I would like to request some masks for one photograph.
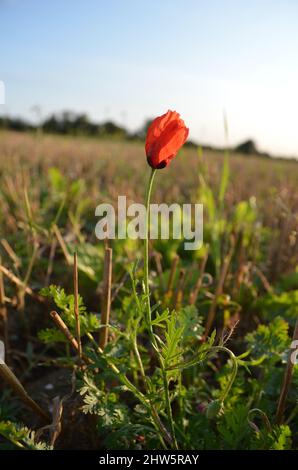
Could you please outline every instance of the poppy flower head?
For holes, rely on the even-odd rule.
[[[186,127],[184,122],[176,111],[169,111],[161,116],[156,118],[150,125],[147,132],[145,148],[148,164],[155,169],[161,169],[167,166],[176,155],[178,151],[183,145],[188,137],[189,129]]]

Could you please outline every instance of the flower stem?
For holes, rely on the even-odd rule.
[[[238,369],[238,364],[237,359],[231,350],[223,346],[216,346],[212,349],[213,353],[215,351],[220,351],[225,352],[229,355],[232,362],[232,370],[230,378],[226,387],[222,393],[220,399],[223,403],[225,399],[226,399],[235,380],[237,375]]]
[[[150,176],[148,185],[147,189],[145,205],[146,207],[146,218],[145,229],[144,252],[144,276],[145,292],[147,299],[147,325],[149,329],[150,335],[152,334],[154,338],[152,327],[151,316],[150,300],[149,279],[149,236],[148,236],[150,229],[150,202],[153,183],[156,172],[156,170],[152,169]]]
[[[112,363],[108,361],[108,357],[105,357],[108,366],[116,373],[119,379],[135,396],[151,414],[153,421],[154,426],[159,433],[159,437],[162,444],[165,450],[167,448],[164,440],[164,436],[169,443],[171,441],[170,437],[167,431],[164,427],[154,407],[151,403],[142,392],[140,392],[136,386],[127,378],[125,374],[121,373],[121,371]],[[100,353],[101,358],[103,355],[103,351],[97,344],[91,333],[87,333],[87,336],[95,347],[95,350]]]
[[[149,180],[147,189],[145,205],[146,205],[146,222],[145,229],[144,252],[144,281],[146,300],[146,321],[149,334],[152,345],[157,354],[162,374],[164,387],[165,401],[168,418],[170,423],[171,433],[174,448],[178,450],[178,447],[175,435],[175,430],[171,407],[167,376],[167,372],[165,369],[164,361],[159,349],[153,330],[152,323],[150,300],[149,277],[149,243],[150,221],[150,202],[153,183],[156,172],[156,169],[152,169]]]

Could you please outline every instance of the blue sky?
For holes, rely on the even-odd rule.
[[[284,155],[298,155],[297,115],[298,111],[298,0],[150,0],[47,0],[0,0],[0,80],[4,81],[6,90],[6,106],[0,105],[0,112],[35,119],[31,109],[33,105],[40,105],[44,116],[65,109],[86,113],[95,120],[113,119],[133,130],[139,127],[145,118],[158,115],[170,108],[179,111],[190,128],[191,137],[203,143],[222,145],[224,141],[223,108],[227,112],[230,144],[234,144],[247,138],[254,138],[261,149]]]

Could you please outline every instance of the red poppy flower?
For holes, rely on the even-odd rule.
[[[189,130],[185,125],[184,121],[180,119],[180,115],[175,111],[169,111],[161,116],[156,118],[151,124],[148,129],[145,147],[147,159],[150,166],[155,169],[161,169],[167,166],[176,155],[178,151],[184,144],[188,136]]]

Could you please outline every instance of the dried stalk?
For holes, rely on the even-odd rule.
[[[5,346],[5,350],[8,351],[9,344],[8,343],[8,324],[7,313],[7,309],[5,305],[6,300],[4,284],[3,275],[2,271],[0,271],[0,314],[1,324],[4,341]],[[0,258],[0,267],[1,265],[1,256]]]
[[[122,277],[121,278],[118,284],[115,289],[115,284],[114,286],[114,290],[111,297],[111,304],[115,300],[118,294],[125,284],[126,282],[129,278],[130,277],[129,272],[126,271]]]
[[[26,293],[35,299],[39,301],[44,303],[46,300],[45,298],[33,292],[33,291],[30,287],[25,285],[23,281],[21,280],[10,271],[2,265],[0,265],[0,271],[12,282],[18,287],[23,288],[25,292]]]
[[[168,282],[167,291],[166,296],[170,296],[173,288],[173,286],[175,275],[179,260],[180,259],[178,255],[176,255],[173,260],[172,263],[171,269]]]
[[[47,271],[46,275],[45,284],[47,287],[50,283],[50,279],[53,269],[54,260],[57,246],[57,240],[58,239],[54,238],[51,243],[49,258]]]
[[[272,293],[274,292],[273,288],[270,284],[268,280],[265,275],[264,275],[260,269],[255,266],[253,268],[253,272],[258,276],[262,283],[265,289],[268,293]]]
[[[99,343],[100,347],[103,351],[108,341],[108,332],[109,322],[111,303],[111,298],[112,276],[112,249],[107,247],[105,249],[104,266],[103,283],[102,307],[101,319],[102,327],[100,332]]]
[[[176,272],[180,257],[176,254],[174,258],[173,258],[169,276],[168,283],[165,295],[164,294],[163,305],[167,307],[170,303],[173,295],[173,289]]]
[[[51,313],[50,311],[50,315],[54,321],[59,330],[60,330],[76,352],[79,353],[79,348],[77,340],[74,337],[69,330],[67,326],[64,322],[60,316],[56,311],[52,311]],[[91,362],[87,356],[85,356],[82,352],[81,356],[85,363],[89,364]]]
[[[232,239],[230,250],[223,262],[223,263],[218,283],[216,289],[215,293],[210,309],[208,313],[203,341],[205,341],[209,334],[215,318],[216,313],[216,309],[219,296],[222,294],[223,290],[224,283],[229,269],[233,253],[234,253],[235,241],[236,240]]]
[[[66,261],[66,262],[70,267],[71,263],[71,257],[68,251],[67,247],[59,229],[57,225],[55,223],[53,226],[53,230],[57,238],[59,244],[65,257]]]
[[[23,281],[23,286],[20,286],[18,293],[19,304],[18,308],[19,310],[23,310],[25,306],[25,300],[26,288],[28,284],[34,265],[38,254],[39,245],[38,242],[34,242],[34,245],[32,254],[27,271],[25,277]]]
[[[75,251],[74,256],[74,269],[73,273],[74,287],[74,311],[76,323],[76,332],[78,348],[78,353],[80,359],[82,356],[81,336],[80,329],[79,307],[78,294],[78,273],[77,258],[77,254]]]
[[[200,263],[199,270],[199,276],[197,280],[197,282],[193,291],[191,292],[189,301],[190,305],[191,305],[195,304],[200,290],[202,285],[203,279],[204,274],[208,258],[209,253],[207,248],[205,255],[202,259]]]
[[[183,299],[183,288],[185,281],[186,276],[186,272],[185,269],[180,269],[179,276],[175,292],[173,304],[175,310],[177,310],[181,307]]]
[[[165,287],[164,283],[163,272],[161,261],[162,256],[161,255],[161,254],[155,251],[154,253],[154,257],[156,265],[157,272],[159,277],[160,285],[163,292],[165,291]]]
[[[38,404],[30,397],[22,385],[11,370],[6,364],[0,363],[0,375],[9,386],[13,389],[16,394],[22,401],[26,405],[34,412],[40,416],[43,420],[47,422],[51,422],[50,416],[40,408]]]
[[[1,239],[1,243],[6,252],[13,262],[16,268],[19,268],[21,265],[21,261],[9,243],[6,239]]]

